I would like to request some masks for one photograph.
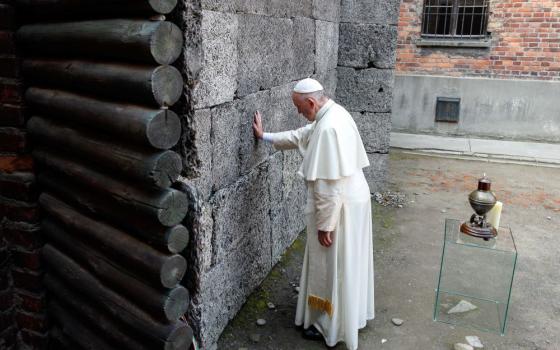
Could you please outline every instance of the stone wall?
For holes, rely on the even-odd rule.
[[[382,189],[385,182],[389,148],[389,138],[391,126],[391,111],[394,81],[394,73],[396,58],[397,25],[399,13],[399,0],[341,0],[340,44],[338,66],[337,100],[351,112],[358,126],[370,160],[371,166],[364,170],[372,191]]]
[[[20,72],[20,59],[15,46],[14,33],[16,28],[15,7],[12,1],[0,1],[0,349],[13,349],[17,348],[44,349],[47,343],[47,328],[45,295],[42,283],[42,265],[40,257],[40,249],[42,242],[38,223],[37,190],[29,144],[28,135],[25,129],[25,116],[23,102],[23,84]]]
[[[184,70],[187,83],[184,117],[185,135],[182,148],[185,164],[183,187],[194,198],[188,225],[193,228],[188,258],[190,269],[186,283],[193,297],[189,318],[204,348],[212,347],[225,327],[304,227],[302,210],[305,198],[304,182],[295,174],[301,161],[297,152],[278,152],[268,145],[254,141],[251,126],[254,110],[261,110],[266,131],[274,132],[292,129],[305,125],[306,121],[297,112],[291,101],[291,92],[296,81],[311,76],[322,82],[328,94],[350,110],[359,125],[372,165],[367,171],[371,189],[376,190],[383,186],[389,143],[390,118],[396,45],[397,0],[372,1],[306,0],[293,1],[275,0],[232,1],[224,0],[190,0],[184,2],[183,22],[186,35]]]
[[[266,131],[283,131],[305,125],[305,121],[297,112],[291,101],[291,92],[296,81],[312,76],[324,83],[330,96],[335,95],[340,5],[335,0],[283,1],[279,0],[255,1],[204,0],[186,2],[184,20],[186,33],[185,64],[186,79],[189,85],[187,93],[186,127],[194,131],[194,138],[183,142],[187,167],[185,185],[191,188],[197,201],[193,223],[193,234],[189,260],[191,266],[189,288],[193,297],[190,318],[204,348],[213,346],[230,319],[234,317],[250,293],[257,287],[304,227],[301,209],[305,194],[304,183],[295,175],[301,160],[297,152],[277,152],[269,145],[255,142],[251,126],[254,110],[262,111]],[[196,149],[196,154],[189,154],[188,148]]]

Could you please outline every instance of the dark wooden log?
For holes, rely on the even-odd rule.
[[[180,226],[169,228],[164,227],[159,223],[154,221],[151,217],[147,217],[124,205],[120,205],[110,197],[100,195],[94,190],[90,190],[86,187],[75,182],[70,178],[64,176],[52,171],[43,171],[38,177],[38,181],[47,190],[71,205],[76,206],[84,210],[97,220],[107,221],[108,223],[142,238],[146,242],[155,244],[153,246],[163,251],[169,246],[177,246],[183,243],[174,243],[172,237],[184,237],[183,235],[185,230]]]
[[[66,255],[79,263],[113,290],[118,293],[129,298],[133,302],[138,305],[154,319],[163,322],[175,321],[187,311],[189,300],[188,291],[183,286],[176,286],[167,285],[162,287],[173,289],[167,291],[156,289],[143,282],[145,280],[153,282],[157,278],[158,287],[162,288],[160,276],[143,275],[137,270],[128,269],[105,255],[92,244],[88,245],[74,237],[51,219],[42,220],[42,230],[55,246],[65,252]],[[180,256],[171,256],[173,270],[167,272],[183,276],[186,268],[186,261]]]
[[[117,322],[106,313],[91,304],[91,300],[86,299],[80,294],[69,288],[58,278],[54,275],[49,273],[45,275],[44,282],[50,296],[54,297],[61,306],[66,310],[70,309],[76,314],[80,315],[80,319],[85,319],[88,323],[93,324],[95,329],[98,330],[97,334],[113,343],[118,343],[120,349],[134,350],[149,349],[147,346],[130,334],[122,325]]]
[[[81,350],[82,348],[63,333],[59,327],[52,327],[49,331],[49,345],[48,349],[59,350]]]
[[[79,164],[75,159],[64,157],[43,151],[35,150],[32,154],[37,161],[80,184],[86,190],[102,199],[104,208],[88,207],[91,211],[106,214],[120,222],[126,219],[123,215],[133,215],[131,219],[143,223],[151,223],[171,227],[179,224],[186,214],[188,206],[186,195],[174,189],[167,189],[155,190],[138,188],[105,175]],[[61,180],[51,177],[47,183],[47,187],[52,186],[56,193],[58,189],[66,185]],[[68,191],[63,190],[59,192],[64,196]],[[47,172],[45,177],[50,176]],[[113,215],[109,213],[115,211]]]
[[[43,145],[43,147],[53,146],[69,151],[74,154],[88,159],[88,162],[96,162],[101,166],[107,169],[121,174],[128,178],[132,178],[154,188],[168,188],[177,180],[182,169],[182,162],[180,156],[173,151],[133,150],[110,141],[108,137],[97,137],[85,132],[68,127],[60,121],[48,120],[41,117],[32,117],[28,122],[27,127],[34,139]]]
[[[50,315],[57,320],[61,327],[64,334],[65,334],[74,341],[82,348],[88,350],[117,350],[118,348],[113,346],[108,342],[100,337],[88,326],[84,324],[79,316],[73,315],[62,307],[59,303],[54,300],[49,300],[48,310]]]
[[[188,232],[184,226],[180,225],[158,231],[142,231],[142,238],[147,244],[137,240],[126,233],[101,221],[90,218],[46,192],[40,195],[39,201],[44,211],[86,240],[94,240],[106,252],[113,258],[125,265],[130,266],[149,273],[160,273],[161,269],[154,266],[164,266],[168,255],[160,253],[154,246],[160,247],[165,252],[177,253],[183,250],[188,243]]]
[[[84,96],[61,91],[38,88],[29,88],[26,92],[25,96],[28,103],[43,115],[50,118],[62,119],[88,129],[97,130],[114,136],[121,140],[159,149],[168,149],[172,147],[178,142],[181,132],[181,125],[178,116],[173,112],[167,109],[151,109],[139,106],[112,103]]]
[[[148,14],[153,13],[168,14],[177,6],[177,0],[145,0],[141,1],[137,0],[16,0],[15,2],[21,12],[27,16],[34,18],[42,18],[50,20],[54,18],[75,18],[81,15],[93,16],[100,15],[109,16],[144,13]]]
[[[158,344],[153,348],[162,348],[166,350],[173,350],[186,349],[190,346],[192,339],[192,330],[186,324],[179,322],[168,324],[158,323],[142,310],[125,298],[107,288],[97,279],[71,259],[49,244],[42,248],[42,255],[51,270],[78,292],[90,299],[99,307],[106,311],[113,317],[131,327],[149,339],[154,344]]]
[[[24,61],[22,65],[23,71],[27,84],[59,88],[103,97],[112,100],[137,103],[142,105],[171,106],[177,102],[183,90],[183,80],[179,71],[171,66],[152,66],[110,63],[101,63],[90,61],[54,60],[39,59]]]
[[[22,26],[16,33],[16,39],[21,48],[29,55],[41,56],[48,55],[68,58],[75,57],[123,60],[129,62],[155,63],[165,65],[173,63],[181,53],[183,40],[181,30],[171,22],[163,21],[152,21],[120,19],[72,22],[32,24]]]
[[[71,231],[73,236],[80,240],[93,242],[93,246],[98,247],[113,260],[133,271],[135,271],[145,279],[152,281],[159,285],[174,287],[183,278],[186,263],[183,257],[177,254],[171,255],[163,254],[146,244],[137,240],[123,232],[101,222],[90,219],[58,199],[47,193],[43,193],[38,200],[44,211]],[[157,276],[150,280],[150,276]]]

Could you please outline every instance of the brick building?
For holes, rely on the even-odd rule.
[[[560,93],[560,2],[544,0],[402,0],[398,28],[398,50],[393,122],[393,130],[402,132],[446,134],[499,138],[518,140],[560,141],[560,104],[557,98]],[[446,111],[454,111],[458,115],[446,115]],[[436,112],[439,108],[440,114],[436,122]]]

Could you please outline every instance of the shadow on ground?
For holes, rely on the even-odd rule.
[[[384,207],[374,203],[374,245],[376,296],[376,317],[359,335],[360,349],[451,349],[455,342],[465,342],[466,335],[477,335],[482,341],[485,349],[560,349],[560,253],[560,169],[441,158],[392,151],[390,159],[390,190],[405,193],[406,199],[403,207]],[[466,219],[470,216],[471,210],[466,197],[476,186],[476,181],[484,172],[493,180],[493,189],[498,199],[504,202],[502,225],[510,226],[515,237],[519,256],[511,300],[508,331],[505,336],[432,321],[434,295],[441,254],[444,218]],[[306,235],[302,234],[260,287],[251,296],[236,318],[232,320],[219,341],[218,349],[324,349],[323,344],[303,340],[293,326],[298,282]],[[404,324],[398,328],[391,323],[393,317],[404,319]],[[263,326],[256,326],[256,320],[263,318],[267,323]],[[345,349],[344,344],[339,344],[335,349]],[[268,302],[274,303],[275,308],[269,309]]]

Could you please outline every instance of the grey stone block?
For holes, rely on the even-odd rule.
[[[315,70],[316,74],[322,74],[337,67],[339,48],[339,25],[336,23],[316,20],[315,39]]]
[[[268,90],[245,96],[236,102],[235,107],[240,118],[239,151],[238,157],[240,165],[240,174],[246,174],[255,166],[265,161],[271,151],[271,146],[262,141],[256,140],[253,134],[252,125],[253,118],[255,111],[259,110],[264,117],[262,118],[269,118],[268,109],[270,105],[270,93]],[[235,153],[230,156],[235,156]]]
[[[304,179],[296,174],[303,159],[297,151],[284,152],[283,167],[283,207],[285,208],[286,220],[281,232],[274,235],[273,244],[273,261],[277,261],[284,252],[286,248],[292,244],[300,232],[304,230],[306,225],[304,211],[307,190]]]
[[[390,145],[391,115],[391,113],[364,113],[354,112],[352,115],[357,125],[366,150],[368,152],[388,153]]]
[[[324,88],[325,94],[331,98],[336,99],[336,93],[338,78],[338,73],[337,69],[333,69],[323,73],[318,73],[312,77],[317,80],[322,84]]]
[[[210,195],[212,184],[212,155],[213,153],[211,135],[212,123],[211,109],[196,110],[193,118],[194,122],[195,136],[194,144],[199,162],[198,172],[199,176],[194,181],[197,188],[203,199],[207,199]]]
[[[293,87],[295,84],[294,82],[286,84],[270,89],[270,99],[266,111],[266,119],[267,123],[266,130],[270,132],[277,132],[296,129],[304,126],[307,122],[303,116],[299,115],[295,106],[293,105],[292,98]]]
[[[256,0],[267,4],[267,14],[271,16],[280,17],[311,17],[313,12],[313,0],[289,0],[291,1],[283,0]]]
[[[304,180],[296,174],[301,163],[302,159],[297,151],[286,151],[277,153],[280,157],[271,162],[271,180],[270,184],[271,202],[272,232],[272,258],[273,264],[279,261],[281,256],[289,245],[291,245],[298,235],[305,227],[304,215],[303,211],[305,203],[305,199],[306,189]],[[272,169],[278,169],[277,173],[272,171]]]
[[[214,223],[213,238],[213,265],[217,265],[232,258],[233,254],[245,256],[251,255],[266,256],[270,259],[270,248],[266,250],[266,246],[270,247],[270,235],[271,230],[269,213],[270,207],[268,164],[262,164],[246,176],[242,177],[233,184],[215,193],[212,198]]]
[[[232,183],[238,178],[240,171],[238,155],[240,144],[240,117],[234,102],[230,102],[212,109],[212,135],[211,139],[213,151],[212,154],[212,190],[216,191]]]
[[[210,203],[206,203],[202,206],[201,213],[199,231],[198,231],[195,249],[198,251],[199,263],[198,269],[204,273],[208,271],[211,267],[212,261],[212,242],[214,222],[212,212],[213,208]]]
[[[362,23],[391,24],[395,25],[398,23],[400,0],[341,0],[341,22]]]
[[[293,24],[292,20],[261,16],[249,15],[239,15],[239,43],[238,92],[238,96],[244,96],[251,93],[269,88],[292,80],[294,59],[292,47],[293,35]]]
[[[392,103],[392,97],[394,82],[394,74],[393,70],[368,69],[358,70],[352,68],[342,67],[338,67],[338,78],[336,94],[339,102],[351,111],[368,112],[390,112]]]
[[[253,14],[287,18],[299,16],[306,17],[311,17],[313,12],[312,5],[314,0],[300,0],[296,1],[276,0],[202,0],[202,9],[234,13]]]
[[[199,76],[199,83],[194,89],[193,94],[197,108],[207,107],[233,100],[235,92],[237,88],[237,71],[238,59],[237,46],[238,24],[236,15],[210,11],[203,11],[201,30],[203,55],[204,55],[203,66]]]
[[[394,68],[396,61],[397,37],[397,28],[393,26],[370,24],[341,23],[339,44],[340,42],[338,65],[357,68]]]
[[[264,15],[267,14],[267,1],[261,0],[201,0],[201,5],[203,9],[217,11],[235,13],[256,14],[260,14]]]
[[[313,17],[316,19],[333,22],[339,22],[340,18],[341,10],[341,5],[340,0],[313,0]]]
[[[370,164],[370,166],[363,169],[364,173],[369,185],[371,193],[384,191],[386,187],[387,183],[388,165],[388,159],[389,155],[380,153],[368,153],[368,157]]]
[[[293,76],[295,79],[302,78],[307,78],[313,74],[315,67],[315,21],[312,19],[300,17],[295,17],[293,20]],[[283,2],[287,4],[291,2]]]

